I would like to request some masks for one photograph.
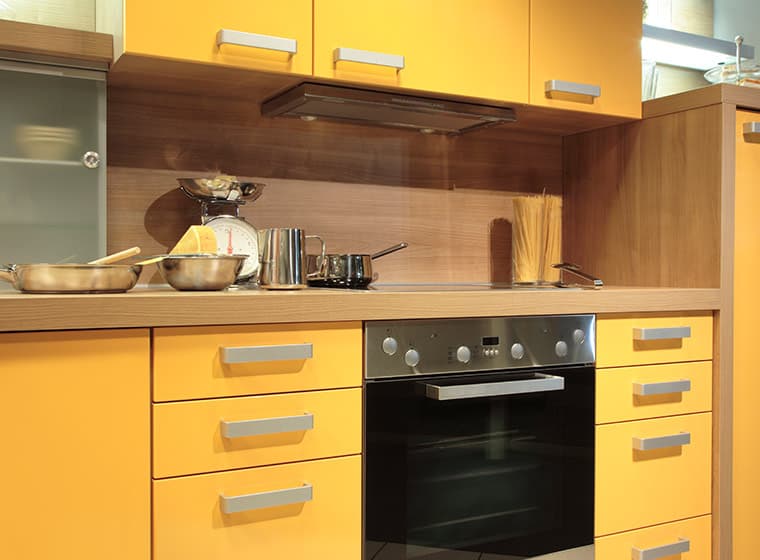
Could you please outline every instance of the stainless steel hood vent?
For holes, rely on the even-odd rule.
[[[458,134],[489,126],[516,121],[514,109],[420,97],[357,88],[310,83],[304,83],[263,103],[261,113],[265,116],[273,117],[277,116],[296,117],[306,120],[324,119],[325,120],[415,129],[425,133]]]

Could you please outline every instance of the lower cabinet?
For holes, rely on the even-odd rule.
[[[664,560],[668,559],[689,560],[711,560],[711,515],[703,516],[608,536],[597,538],[595,545],[595,560]]]

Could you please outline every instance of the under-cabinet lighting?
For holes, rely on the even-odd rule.
[[[705,71],[721,63],[728,63],[735,62],[736,50],[736,43],[729,41],[643,24],[642,59],[651,60],[663,64]],[[754,46],[743,44],[741,48],[742,61],[754,58]]]

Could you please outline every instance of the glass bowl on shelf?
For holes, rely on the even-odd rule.
[[[722,63],[707,71],[704,75],[705,79],[712,83],[724,83],[737,84],[736,63]],[[741,77],[755,83],[760,84],[760,63],[753,61],[741,61]]]

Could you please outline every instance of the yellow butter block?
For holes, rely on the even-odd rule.
[[[185,233],[175,246],[171,249],[170,254],[210,253],[217,253],[217,243],[215,233],[210,227],[206,226],[192,225]]]

